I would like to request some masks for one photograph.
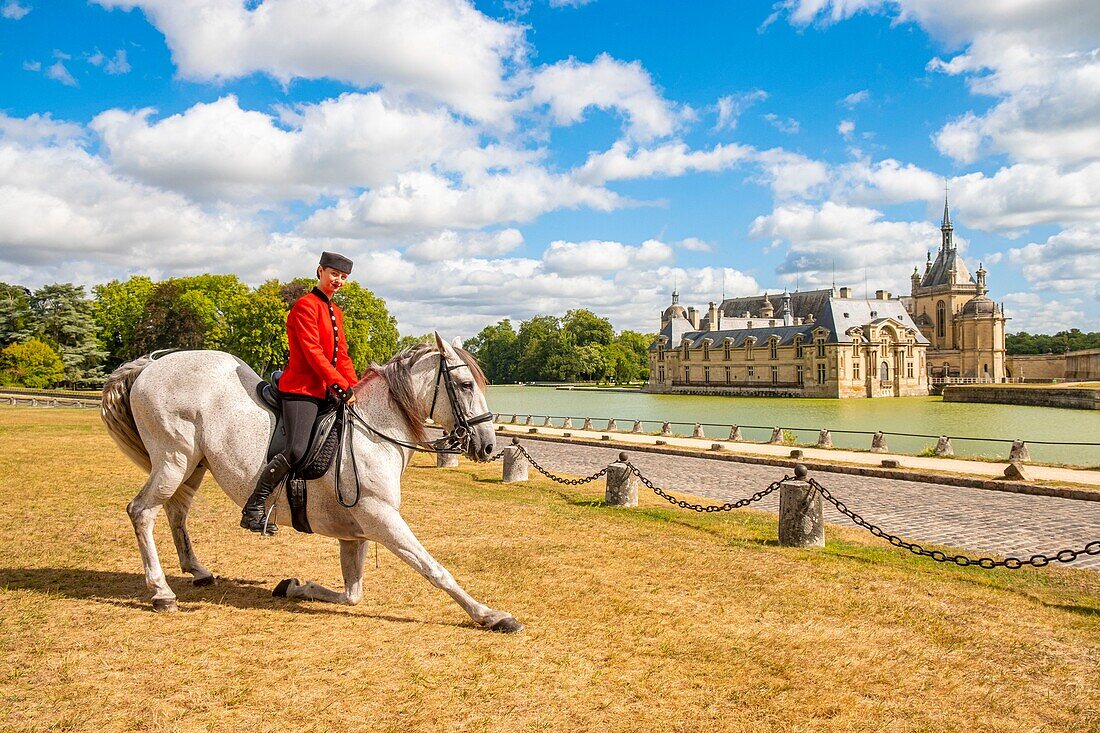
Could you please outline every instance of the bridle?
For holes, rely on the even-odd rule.
[[[418,452],[453,455],[461,455],[468,452],[474,426],[493,420],[493,414],[488,412],[470,417],[460,408],[452,371],[469,366],[463,363],[448,366],[446,355],[440,351],[439,369],[436,376],[431,407],[428,418],[434,421],[434,411],[438,402],[440,384],[444,386],[455,422],[451,431],[445,433],[441,438],[428,442],[419,441],[415,443],[398,439],[381,432],[365,421],[353,405],[343,405],[347,414],[362,426],[387,442]]]

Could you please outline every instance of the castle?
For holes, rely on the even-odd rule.
[[[768,294],[709,302],[706,313],[681,305],[674,289],[671,305],[662,312],[658,337],[650,348],[649,392],[766,396],[841,398],[927,395],[934,380],[962,379],[1000,383],[1005,377],[1005,318],[1001,309],[987,296],[986,272],[980,265],[974,278],[955,247],[948,203],[945,199],[940,248],[934,263],[929,252],[923,276],[914,268],[911,295],[901,298],[879,289],[873,298],[853,298],[849,287],[789,293],[777,296],[778,309]]]

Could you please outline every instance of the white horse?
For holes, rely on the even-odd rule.
[[[235,504],[242,507],[254,488],[276,420],[255,395],[260,378],[240,359],[218,351],[182,351],[156,358],[144,357],[120,366],[108,379],[103,391],[102,416],[110,434],[125,454],[150,474],[148,480],[127,508],[135,530],[155,611],[176,611],[176,596],[165,580],[154,542],[153,525],[161,505],[165,507],[182,570],[192,574],[195,586],[214,584],[214,575],[197,560],[186,526],[188,511],[207,469]],[[355,462],[340,472],[344,497],[355,493],[347,487],[358,473],[362,497],[352,509],[342,506],[336,494],[336,465],[321,479],[309,482],[307,510],[313,532],[338,539],[345,590],[341,593],[312,582],[284,579],[272,593],[276,595],[354,605],[362,599],[362,572],[369,540],[380,543],[448,594],[480,625],[493,631],[516,632],[524,628],[511,614],[489,608],[471,597],[419,542],[400,514],[400,478],[413,452],[407,445],[424,439],[423,422],[431,411],[433,420],[449,431],[464,418],[488,412],[482,388],[486,379],[471,355],[447,344],[436,335],[436,346],[419,345],[401,353],[382,366],[374,366],[355,388],[357,412],[376,433],[350,418],[345,426],[345,462]],[[491,420],[472,426],[464,446],[469,457],[483,462],[492,455],[494,435]],[[283,518],[291,516],[284,491],[278,491],[274,515]],[[443,389],[451,378],[454,389]]]

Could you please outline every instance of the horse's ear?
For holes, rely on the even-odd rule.
[[[455,337],[451,342],[451,346],[458,348],[463,348],[463,342],[460,337]]]
[[[434,332],[437,350],[446,357],[451,358],[457,358],[457,356],[449,344],[440,336],[438,332]]]

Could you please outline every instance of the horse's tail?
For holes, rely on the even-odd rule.
[[[101,415],[108,432],[125,455],[147,471],[151,470],[151,458],[137,430],[130,404],[130,392],[137,377],[153,360],[154,354],[125,363],[118,367],[107,379],[102,392]]]

